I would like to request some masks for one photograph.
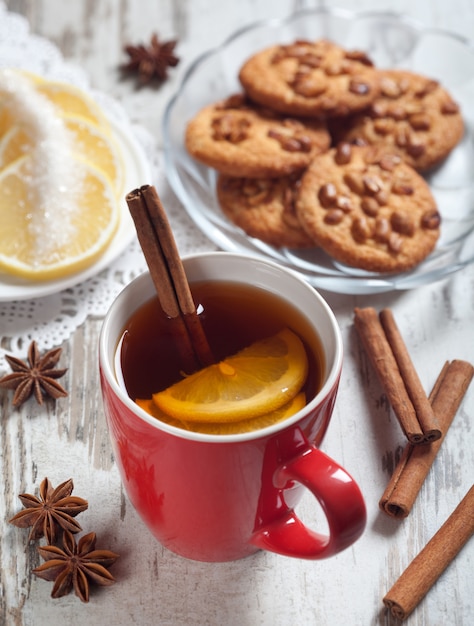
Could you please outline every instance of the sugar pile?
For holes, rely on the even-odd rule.
[[[74,148],[73,137],[54,105],[50,100],[35,89],[35,84],[26,75],[4,68],[0,73],[0,101],[10,114],[16,125],[21,128],[28,138],[29,152],[27,175],[25,180],[28,190],[27,201],[32,210],[28,217],[28,227],[34,249],[34,256],[39,264],[54,260],[55,251],[66,246],[72,241],[74,234],[73,216],[78,212],[78,199],[84,182],[82,174],[78,172],[72,156]]]

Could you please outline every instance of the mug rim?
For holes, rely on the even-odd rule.
[[[335,357],[331,366],[326,373],[325,381],[316,395],[303,408],[284,420],[262,428],[247,432],[231,434],[211,434],[185,430],[168,424],[153,417],[135,403],[118,381],[113,359],[108,359],[108,348],[111,340],[115,341],[115,355],[121,337],[110,337],[111,327],[116,311],[137,283],[149,280],[150,276],[148,269],[137,276],[122,289],[110,306],[103,320],[99,338],[99,368],[112,391],[127,408],[137,417],[151,426],[174,436],[194,441],[213,443],[226,443],[246,442],[274,435],[297,423],[324,401],[338,382],[342,369],[343,351],[342,336],[334,313],[320,293],[301,277],[298,273],[271,260],[238,253],[219,251],[218,250],[190,254],[182,257],[185,263],[197,259],[219,255],[238,260],[256,262],[281,272],[300,284],[312,294],[326,313],[335,339]],[[127,315],[128,319],[142,303],[141,302]],[[155,294],[154,289],[149,296],[151,297]]]

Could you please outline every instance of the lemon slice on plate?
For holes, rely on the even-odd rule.
[[[79,271],[91,265],[105,250],[116,231],[119,221],[119,213],[112,183],[102,171],[89,162],[71,155],[73,178],[60,181],[59,192],[48,194],[49,176],[44,177],[35,158],[29,154],[18,158],[0,172],[0,270],[16,276],[32,280],[49,280]],[[47,170],[46,164],[39,164]]]
[[[0,101],[0,138],[6,133],[13,122],[12,116],[10,112],[5,105],[3,107]]]
[[[119,145],[112,134],[108,135],[103,131],[102,127],[98,127],[90,122],[84,117],[77,115],[65,114],[63,118],[67,128],[73,135],[74,150],[78,156],[81,156],[102,170],[112,182],[118,197],[122,194],[124,186],[124,164]]]
[[[3,134],[0,128],[0,169],[2,169],[15,160],[28,152],[31,148],[32,142],[25,131],[19,125],[12,125]]]
[[[57,109],[58,113],[82,116],[91,122],[101,127],[104,132],[108,132],[110,128],[108,121],[100,106],[87,94],[77,86],[53,80],[46,79],[28,71],[11,68],[0,70],[0,91],[7,93],[14,88],[25,95],[27,91],[44,97]],[[37,114],[41,115],[41,111]]]
[[[164,412],[172,418],[188,422],[234,422],[254,418],[277,410],[290,401],[301,390],[307,375],[308,363],[304,346],[300,338],[289,329],[284,329],[275,335],[254,343],[236,354],[218,363],[205,368],[187,377],[163,391],[153,394],[153,402]]]
[[[103,131],[109,130],[109,124],[104,114],[101,109],[87,94],[77,87],[70,84],[42,79],[38,77],[35,83],[35,90],[46,97],[55,107],[64,114],[74,115],[78,115],[101,127]]]
[[[26,72],[6,69],[0,72],[0,269],[3,273],[33,281],[55,280],[84,270],[93,265],[105,251],[118,229],[120,218],[120,199],[125,183],[125,168],[119,143],[100,107],[81,90],[74,86],[44,79]]]
[[[224,435],[228,435],[255,431],[282,421],[294,414],[304,407],[306,403],[306,398],[304,392],[300,392],[291,400],[278,409],[272,412],[264,414],[254,418],[235,422],[212,422],[208,423],[194,422],[184,422],[171,418],[158,408],[152,399],[137,399],[136,403],[149,414],[163,422],[186,430],[208,434]]]
[[[70,134],[71,147],[76,156],[84,158],[98,168],[102,170],[111,181],[116,191],[116,196],[120,197],[123,191],[124,183],[124,166],[120,148],[112,134],[103,132],[102,128],[90,122],[87,118],[77,115],[63,114],[56,121],[58,126],[63,123],[65,128]],[[13,124],[0,139],[0,170],[18,158],[33,151],[38,140],[39,139],[31,134],[21,124]]]

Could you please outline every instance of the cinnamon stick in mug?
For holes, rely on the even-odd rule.
[[[405,619],[415,608],[447,567],[474,533],[474,484],[453,512],[437,532],[408,566],[383,599],[383,603],[388,607],[393,615],[401,620]]]
[[[165,211],[155,187],[147,184],[126,194],[126,201],[137,232],[137,236],[150,272],[163,311],[168,315],[176,336],[176,345],[181,355],[184,371],[191,373],[214,362],[213,356],[200,322],[172,230]]]
[[[440,424],[443,434],[442,438],[430,444],[422,446],[407,444],[387,486],[379,502],[380,508],[391,517],[400,518],[407,517],[433,463],[464,396],[474,375],[474,368],[470,363],[460,360],[445,363],[429,397],[431,404]]]
[[[441,433],[436,418],[425,394],[416,371],[390,311],[386,308],[381,315],[381,320],[373,308],[368,307],[363,309],[355,308],[354,324],[371,362],[377,374],[395,414],[406,437],[413,444],[423,444],[441,438]]]

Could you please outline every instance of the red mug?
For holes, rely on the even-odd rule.
[[[270,291],[287,300],[304,313],[322,343],[326,365],[322,387],[303,409],[282,422],[251,432],[229,435],[211,435],[183,430],[161,422],[142,410],[128,395],[122,382],[118,355],[120,339],[128,319],[140,306],[156,293],[148,272],[141,275],[124,288],[108,311],[101,330],[99,353],[101,385],[105,413],[115,457],[128,497],[146,525],[162,545],[183,557],[208,562],[223,562],[241,558],[263,549],[289,556],[308,559],[322,559],[333,555],[353,544],[363,532],[366,521],[366,509],[360,489],[353,479],[340,465],[318,449],[326,432],[336,398],[343,360],[342,338],[334,315],[322,297],[297,274],[270,261],[233,253],[211,252],[186,257],[183,262],[189,283],[200,280],[221,280],[252,284]],[[305,489],[309,490],[319,502],[328,521],[323,532],[311,529],[298,518],[295,508]]]

